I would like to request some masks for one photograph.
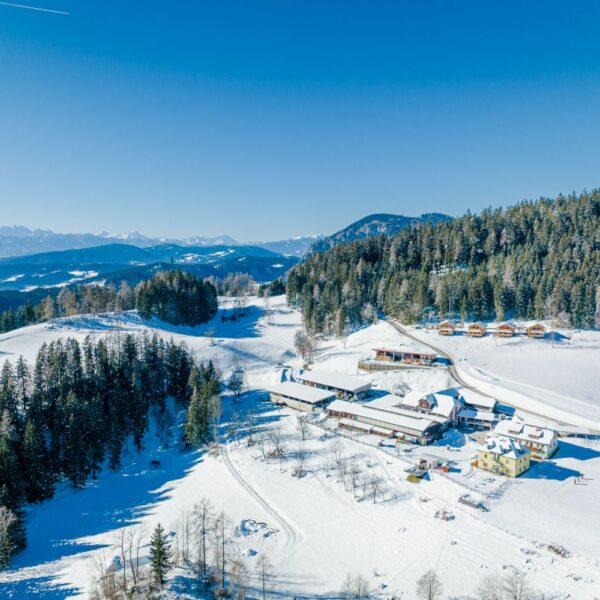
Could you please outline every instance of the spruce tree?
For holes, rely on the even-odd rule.
[[[155,583],[162,588],[166,582],[167,575],[172,567],[172,551],[170,546],[170,542],[160,523],[158,523],[153,533],[150,544],[150,560],[153,579]]]

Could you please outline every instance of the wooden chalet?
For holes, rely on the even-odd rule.
[[[455,334],[456,330],[456,325],[450,321],[442,321],[438,326],[438,334],[441,335],[451,336]]]
[[[486,335],[487,330],[486,326],[482,323],[478,322],[474,322],[469,324],[467,328],[467,333],[468,337],[482,337]]]
[[[406,364],[423,365],[431,365],[436,359],[436,354],[391,349],[379,348],[375,348],[375,361],[397,362]]]
[[[505,338],[512,337],[516,334],[516,327],[514,323],[510,322],[503,322],[497,326],[496,331],[496,336]]]
[[[544,338],[546,330],[544,326],[539,323],[534,323],[529,325],[525,328],[527,336],[531,338]]]

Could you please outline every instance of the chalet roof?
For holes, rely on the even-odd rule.
[[[543,329],[544,331],[546,328],[542,323],[536,322],[529,322],[524,325],[525,329],[529,329],[534,327],[538,327]]]
[[[474,419],[487,422],[492,423],[497,420],[496,416],[493,412],[487,411],[476,410],[474,409],[464,408],[459,411],[458,416],[460,418],[470,419]]]
[[[478,322],[473,322],[468,324],[468,328],[475,327],[486,329],[487,327],[484,323],[480,322],[476,321]]]
[[[464,403],[468,407],[474,407],[478,409],[482,408],[487,410],[492,411],[496,405],[496,401],[495,399],[465,387],[460,389],[461,396]]]
[[[458,326],[457,323],[449,320],[444,320],[439,323],[438,327],[445,327],[449,326],[450,327],[455,328]]]
[[[314,404],[335,398],[335,393],[317,388],[287,381],[270,386],[267,391],[271,393],[282,395],[289,398],[303,402]]]
[[[421,399],[427,399],[432,406],[429,412],[445,417],[450,417],[454,409],[460,405],[460,394],[456,388],[447,388],[449,389],[426,393],[417,390],[409,392],[402,400],[400,404],[413,408],[417,408]]]
[[[514,436],[525,442],[542,444],[547,445],[551,444],[555,439],[557,435],[555,431],[551,429],[534,426],[515,419],[507,419],[499,422],[494,429],[494,433],[505,436]]]
[[[379,421],[386,428],[394,430],[403,430],[407,429],[422,433],[436,424],[432,419],[424,418],[420,415],[410,416],[395,414],[377,409],[366,404],[341,400],[336,400],[327,407],[327,411],[339,412],[355,416],[358,418],[365,418]]]
[[[487,437],[486,441],[479,449],[483,451],[513,459],[518,459],[530,453],[530,451],[514,439],[502,436],[491,435]]]
[[[518,327],[517,326],[514,322],[510,321],[506,321],[501,323],[500,322],[497,326],[497,330],[499,328],[508,328],[515,329]]]
[[[403,398],[399,396],[391,394],[386,395],[367,402],[365,406],[388,412],[405,416],[423,418],[423,413],[417,412],[414,408],[403,406]],[[439,423],[444,424],[448,422],[448,417],[431,413],[427,413],[427,418]]]
[[[316,370],[305,370],[302,374],[297,377],[299,380],[321,386],[324,386],[344,391],[350,393],[356,393],[368,390],[371,386],[370,382],[360,379],[340,374]]]

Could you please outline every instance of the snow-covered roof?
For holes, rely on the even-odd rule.
[[[431,358],[435,358],[437,355],[429,350],[424,348],[423,349],[405,348],[384,348],[379,347],[372,349],[376,352],[382,352],[392,354],[405,354],[422,356]]]
[[[495,399],[475,391],[468,388],[461,388],[460,392],[463,402],[468,405],[489,410],[493,410],[496,405],[496,401]]]
[[[458,418],[471,419],[475,419],[492,423],[498,419],[495,414],[488,411],[482,411],[468,408],[464,408],[458,412]]]
[[[403,406],[404,399],[399,396],[391,394],[386,395],[367,402],[366,406],[384,411],[411,417],[422,417],[422,413],[416,411],[415,408]],[[446,423],[449,419],[444,416],[431,413],[427,413],[427,418],[440,423]]]
[[[517,326],[514,322],[510,321],[504,321],[506,322],[499,323],[497,326],[497,328],[504,327],[502,328],[508,327],[512,329],[516,329],[518,327]]]
[[[476,321],[478,322],[473,322],[468,324],[468,328],[472,327],[476,327],[484,329],[486,329],[486,325],[484,323],[480,322]]]
[[[516,437],[521,440],[528,442],[538,443],[548,445],[552,443],[556,437],[556,432],[550,429],[529,425],[521,421],[514,419],[507,419],[499,422],[494,429],[494,432],[499,435]]]
[[[322,402],[335,397],[335,393],[317,388],[300,384],[295,382],[288,381],[273,385],[268,388],[268,392],[280,395],[303,402],[314,404]]]
[[[324,386],[340,390],[351,393],[356,393],[368,390],[371,386],[370,382],[360,379],[344,375],[324,371],[312,370],[307,370],[297,377],[300,380],[320,386]]]
[[[454,387],[449,389],[426,393],[417,390],[409,392],[401,401],[401,404],[414,408],[418,407],[421,400],[425,398],[432,404],[431,413],[446,417],[450,417],[456,407],[460,405],[460,393]]]
[[[336,400],[327,407],[327,411],[338,412],[355,416],[359,418],[363,418],[375,420],[394,430],[401,429],[409,429],[420,432],[423,432],[432,426],[436,425],[435,421],[428,418],[423,418],[415,414],[415,417],[389,413],[372,407],[367,404],[352,402],[341,400]]]
[[[504,436],[491,435],[487,437],[485,442],[480,449],[485,452],[488,452],[514,459],[520,458],[530,453],[528,449],[515,440]]]

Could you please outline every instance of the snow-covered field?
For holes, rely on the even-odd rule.
[[[326,421],[318,418],[309,428],[306,441],[301,438],[294,410],[272,407],[262,389],[281,378],[286,366],[299,367],[292,340],[300,324],[300,316],[280,298],[270,300],[268,311],[261,300],[251,300],[248,316],[235,322],[221,320],[233,307],[226,301],[213,322],[195,329],[167,327],[159,322],[143,324],[135,314],[72,318],[0,335],[0,359],[24,356],[32,361],[41,343],[65,336],[105,335],[120,331],[156,330],[160,335],[185,341],[201,360],[213,359],[226,377],[235,365],[244,366],[248,389],[238,406],[229,397],[224,400],[224,417],[235,414],[241,425],[221,428],[222,447],[208,452],[182,453],[175,431],[149,431],[142,454],[131,453],[122,472],[105,472],[98,482],[82,490],[61,489],[55,498],[28,511],[29,547],[0,578],[0,597],[60,598],[88,593],[98,557],[110,564],[117,554],[115,544],[122,527],[142,526],[148,533],[159,520],[170,532],[179,518],[204,496],[226,512],[234,530],[230,552],[244,559],[252,575],[258,556],[265,552],[273,563],[278,594],[311,598],[337,597],[347,573],[364,575],[377,597],[413,599],[416,581],[425,570],[436,569],[443,583],[446,596],[473,595],[481,577],[515,567],[528,573],[534,586],[556,598],[592,600],[600,591],[600,540],[596,532],[600,506],[600,441],[564,440],[557,456],[513,482],[470,468],[477,441],[456,432],[424,451],[455,460],[456,469],[447,475],[436,473],[418,485],[407,482],[404,470],[421,450],[379,446],[373,436],[337,436]],[[555,349],[543,342],[524,342],[512,353],[513,371],[507,343],[497,346],[487,340],[469,340],[480,347],[459,364],[465,369],[488,369],[494,376],[519,381],[523,394],[530,387],[559,395],[585,419],[595,419],[598,370],[584,378],[586,360],[591,371],[600,333],[571,339],[569,348]],[[371,355],[373,346],[416,345],[383,321],[340,340],[322,342],[316,356],[319,368],[354,375],[358,359]],[[434,390],[453,384],[445,368],[370,373],[367,378],[380,388]],[[270,435],[279,431],[284,457],[265,459],[262,451]],[[546,378],[522,366],[524,356],[553,366]],[[485,513],[457,502],[466,492],[491,509]],[[355,468],[356,487],[340,474],[339,462],[349,474]],[[547,547],[552,544],[567,548],[569,557],[561,557]],[[179,582],[177,595],[185,598],[185,585]],[[150,469],[150,460],[160,460],[160,469]],[[581,473],[585,480],[575,485],[573,475]],[[443,342],[461,347],[463,339]],[[251,428],[243,415],[254,415]]]
[[[488,335],[483,338],[470,338],[465,335],[440,336],[434,331],[410,328],[414,335],[450,353],[458,366],[465,374],[485,384],[487,389],[499,388],[508,392],[507,397],[518,403],[521,395],[527,398],[536,409],[540,403],[546,407],[548,416],[573,421],[600,430],[600,331],[557,331],[557,339],[531,339],[523,336],[501,339]]]

